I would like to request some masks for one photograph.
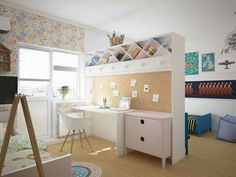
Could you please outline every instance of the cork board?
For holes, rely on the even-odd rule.
[[[172,108],[172,79],[171,75],[172,75],[170,71],[166,72],[144,73],[135,74],[119,75],[105,76],[101,76],[93,77],[93,104],[102,105],[103,96],[107,98],[107,105],[111,107],[119,107],[119,102],[121,97],[124,96],[131,97],[132,93],[132,90],[136,90],[138,93],[138,98],[131,98],[131,108],[134,109],[148,110],[164,112],[171,112]],[[111,82],[115,82],[116,86],[115,90],[119,90],[119,96],[114,97],[112,94],[112,89],[110,85]],[[152,102],[152,98],[153,94],[159,94],[159,102]],[[144,84],[150,85],[150,92],[144,92]],[[130,84],[131,79],[136,79],[136,83],[135,87],[131,87]]]

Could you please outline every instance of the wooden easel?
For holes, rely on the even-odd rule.
[[[0,176],[1,176],[4,163],[8,147],[11,134],[13,130],[14,122],[16,116],[16,112],[20,101],[22,106],[26,124],[32,147],[33,152],[35,159],[37,168],[39,175],[39,177],[45,177],[45,175],[42,163],[40,156],[38,147],[35,134],[29,109],[27,101],[26,96],[16,95],[14,98],[7,127],[3,143],[0,155]]]

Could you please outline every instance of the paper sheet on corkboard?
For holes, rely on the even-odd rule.
[[[138,98],[131,98],[131,109],[135,109],[148,110],[164,112],[171,112],[172,106],[172,73],[169,71],[167,72],[144,73],[134,74],[119,75],[105,76],[99,76],[93,78],[93,104],[100,105],[104,104],[102,103],[103,97],[107,97],[107,105],[111,107],[119,107],[119,101],[122,96],[126,96],[131,97],[132,93],[132,90],[136,90],[138,93]],[[113,89],[110,86],[111,81],[116,83],[116,90],[119,90],[119,96],[115,97],[111,94]],[[152,102],[152,98],[153,94],[159,94],[159,102],[157,103]],[[150,92],[143,92],[144,84],[150,85]],[[136,79],[136,85],[133,87],[130,86],[131,79]]]

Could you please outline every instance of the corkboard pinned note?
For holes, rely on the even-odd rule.
[[[132,97],[132,90],[136,90],[138,94],[138,98],[132,98],[131,103],[131,109],[135,109],[150,110],[164,112],[171,112],[172,106],[171,107],[172,101],[172,75],[170,71],[165,72],[145,73],[133,74],[121,75],[103,76],[93,77],[93,103],[98,105],[102,105],[103,96],[107,98],[107,105],[113,107],[119,107],[119,102],[121,97],[125,96],[126,97]],[[116,88],[119,92],[119,96],[114,97],[113,94],[112,89],[110,86],[111,81],[116,83]],[[158,103],[152,102],[153,94],[159,93],[159,98]],[[150,91],[147,93],[143,91],[144,87],[144,84],[148,84],[150,87]],[[135,79],[137,81],[135,87],[130,86],[131,79]],[[103,85],[103,89],[100,88],[101,83]]]

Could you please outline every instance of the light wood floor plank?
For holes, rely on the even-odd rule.
[[[189,153],[183,161],[174,166],[167,162],[166,169],[161,169],[161,159],[149,155],[134,151],[125,156],[118,158],[115,155],[115,144],[111,142],[95,137],[88,137],[93,148],[96,153],[91,153],[89,146],[84,142],[83,148],[81,149],[79,140],[75,141],[73,154],[72,157],[74,161],[85,161],[94,163],[102,167],[103,177],[236,177],[236,144],[222,141],[215,139],[213,133],[206,133],[200,137],[192,135],[189,141]],[[70,141],[65,146],[63,152],[60,152],[61,144],[53,145],[49,146],[49,151],[54,154],[59,155],[65,154],[66,152],[70,152]]]

